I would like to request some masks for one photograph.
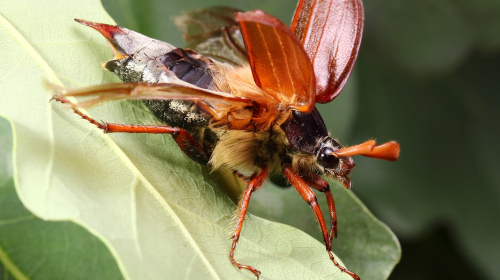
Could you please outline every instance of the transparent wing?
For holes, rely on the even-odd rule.
[[[248,61],[245,49],[238,24],[235,20],[236,13],[240,10],[226,7],[212,7],[210,8],[197,10],[185,13],[175,18],[175,23],[179,30],[183,33],[186,44],[185,48],[190,48],[204,55],[222,62],[227,62],[237,65],[242,65]]]

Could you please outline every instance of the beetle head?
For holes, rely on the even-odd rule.
[[[317,150],[315,154],[316,160],[316,166],[325,174],[329,177],[336,178],[342,182],[346,187],[351,188],[351,184],[350,180],[348,176],[351,169],[355,168],[355,163],[351,156],[337,156],[334,152],[342,148],[340,144],[334,139],[328,136],[319,141]]]

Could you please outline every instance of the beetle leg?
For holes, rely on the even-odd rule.
[[[326,226],[323,215],[319,206],[317,203],[317,199],[314,193],[308,186],[304,180],[295,172],[289,164],[284,164],[282,168],[283,168],[283,172],[285,176],[292,185],[299,193],[304,200],[311,206],[313,210],[322,232],[325,244],[327,245],[327,249],[330,249],[328,245],[328,238]]]
[[[284,164],[282,168],[285,176],[302,197],[312,208],[321,229],[326,247],[328,253],[330,258],[336,267],[337,267],[343,272],[345,272],[355,279],[357,280],[361,279],[356,274],[348,270],[344,267],[339,264],[335,259],[332,252],[330,250],[330,245],[328,241],[328,237],[325,223],[323,215],[317,201],[316,197],[314,193],[308,186],[304,180],[295,172],[289,164]]]
[[[234,257],[234,252],[241,233],[243,223],[250,199],[252,193],[261,187],[266,179],[268,174],[268,170],[267,166],[264,166],[259,174],[252,178],[251,181],[247,184],[246,189],[240,202],[238,208],[238,215],[235,229],[232,238],[233,240],[230,255],[231,262],[235,265],[240,269],[246,269],[252,272],[258,279],[259,277],[260,271],[251,266],[243,265],[237,262]]]
[[[337,220],[334,200],[328,182],[316,174],[312,173],[302,176],[301,176],[309,186],[321,192],[325,193],[326,198],[330,215],[330,228],[329,239],[330,246],[328,250],[330,250],[333,237],[337,238]]]
[[[199,143],[184,129],[176,127],[153,125],[141,125],[119,124],[99,122],[92,118],[84,114],[77,109],[72,108],[74,112],[84,119],[95,125],[106,133],[114,133],[118,132],[131,133],[167,134],[171,134],[173,138],[183,152],[195,162],[206,165],[208,164],[208,157],[206,153]],[[53,99],[59,102],[72,105],[72,103],[65,98],[55,97]]]
[[[225,40],[227,41],[231,48],[241,56],[247,59],[248,59],[248,55],[245,49],[243,48],[238,44],[230,33],[230,28],[232,28],[232,26],[230,27],[225,27],[222,29],[224,36]]]
[[[233,174],[241,180],[248,184],[257,174],[255,172],[253,175],[249,176],[247,176],[238,171],[239,170],[234,169],[233,171],[232,169]]]

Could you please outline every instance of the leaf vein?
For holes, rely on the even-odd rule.
[[[13,275],[15,279],[22,280],[29,280],[29,278],[21,271],[19,267],[16,266],[8,256],[8,255],[0,246],[0,261],[6,269],[8,271]]]

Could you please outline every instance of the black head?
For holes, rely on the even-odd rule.
[[[340,144],[335,140],[328,136],[324,138],[317,143],[317,147],[315,155],[316,157],[316,164],[319,169],[328,176],[340,179],[344,179],[344,178],[348,180],[347,176],[351,169],[355,167],[355,163],[351,157],[340,157],[335,154],[335,151],[342,148]]]

